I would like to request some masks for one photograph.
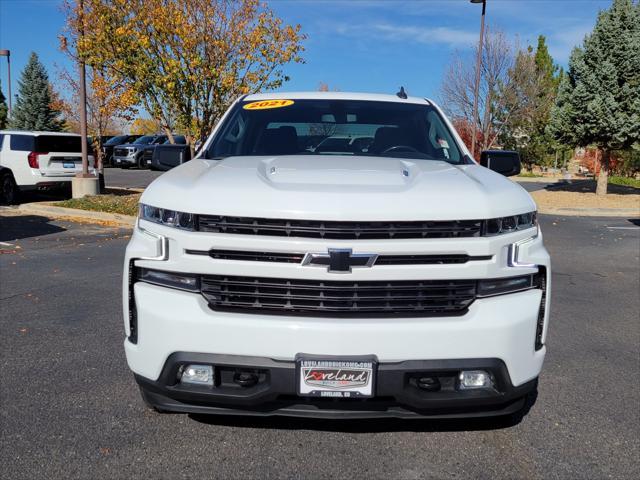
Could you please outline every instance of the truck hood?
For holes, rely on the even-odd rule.
[[[459,220],[492,218],[535,210],[535,203],[523,188],[503,176],[478,165],[452,165],[444,161],[416,160],[393,158],[315,155],[229,157],[219,161],[195,159],[169,171],[154,181],[144,192],[140,202],[163,208],[200,214],[320,220],[400,221],[421,220]]]

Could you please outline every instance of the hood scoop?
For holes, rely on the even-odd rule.
[[[274,186],[322,186],[405,187],[412,182],[418,173],[413,162],[397,159],[369,157],[361,158],[356,158],[348,156],[310,155],[306,157],[275,157],[262,160],[258,168],[258,173],[265,181]]]

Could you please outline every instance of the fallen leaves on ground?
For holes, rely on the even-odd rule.
[[[112,213],[127,215],[136,216],[138,212],[138,204],[141,194],[135,193],[128,195],[119,195],[107,194],[103,195],[89,196],[79,199],[71,199],[58,202],[55,205],[62,207],[79,209]]]

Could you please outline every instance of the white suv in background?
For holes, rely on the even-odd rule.
[[[10,204],[16,202],[20,191],[35,190],[70,188],[72,178],[82,170],[81,145],[81,137],[75,134],[54,132],[0,130],[0,201]],[[94,157],[90,154],[89,159],[90,173],[95,174]]]
[[[245,95],[230,107],[196,158],[160,176],[142,194],[138,222],[126,251],[123,282],[126,356],[146,402],[157,410],[224,414],[313,416],[329,418],[498,416],[525,413],[535,394],[544,358],[549,311],[550,262],[536,219],[536,205],[524,188],[504,177],[521,171],[517,152],[485,151],[478,166],[441,110],[431,100],[399,96],[329,92]],[[334,141],[328,151],[318,147],[329,138],[370,138],[361,145]]]

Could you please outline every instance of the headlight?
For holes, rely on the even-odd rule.
[[[142,268],[138,268],[137,273],[137,280],[156,285],[183,290],[195,292],[199,291],[199,278],[195,275],[178,273]]]
[[[533,211],[527,213],[505,217],[489,219],[484,222],[484,236],[492,236],[509,233],[516,231],[528,229],[537,226],[537,212]]]
[[[181,212],[150,206],[151,205],[140,204],[139,211],[139,218],[144,220],[163,225],[186,230],[194,230],[194,215],[190,213]]]
[[[523,276],[503,278],[482,280],[478,281],[478,290],[477,292],[479,297],[484,297],[497,295],[516,292],[540,287],[540,274],[532,274]]]

